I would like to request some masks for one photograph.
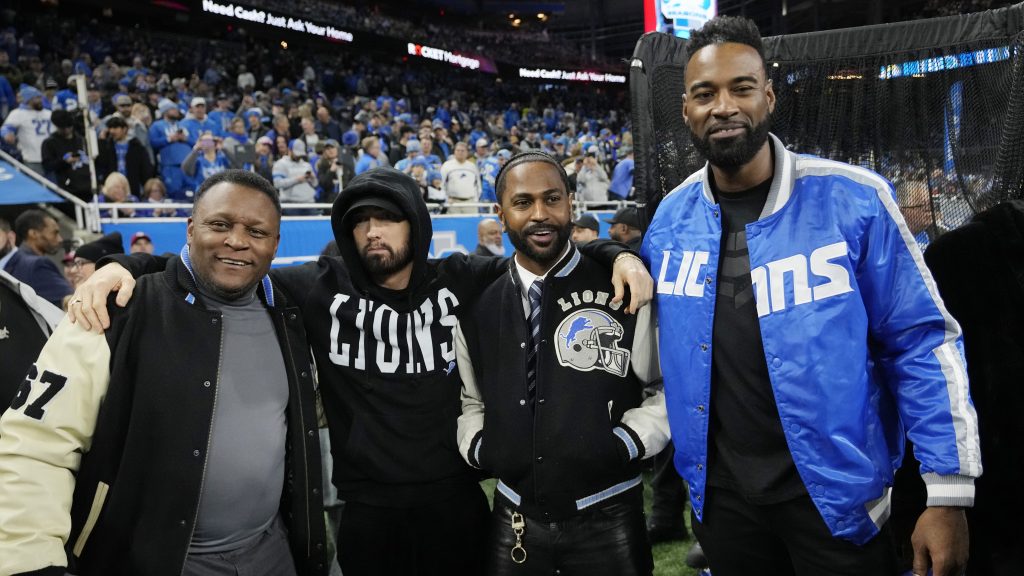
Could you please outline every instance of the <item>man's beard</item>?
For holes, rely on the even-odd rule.
[[[30,104],[31,108],[36,111],[42,111],[44,107],[42,103],[41,102],[37,103],[34,102]]]
[[[412,261],[411,250],[408,245],[396,252],[392,247],[386,245],[382,246],[375,246],[368,244],[362,251],[360,255],[365,267],[371,276],[376,279],[383,279],[388,277],[401,270]],[[389,254],[375,254],[371,255],[367,253],[371,247],[377,248],[382,247],[386,249]]]
[[[545,266],[553,264],[561,255],[571,236],[574,225],[570,219],[562,229],[550,224],[534,224],[526,227],[520,232],[508,227],[507,231],[510,242],[516,250],[531,260]],[[556,240],[548,248],[542,249],[533,247],[526,238],[535,231],[550,230],[556,232]]]
[[[737,170],[751,161],[767,140],[772,121],[772,113],[768,112],[764,120],[752,127],[746,125],[743,129],[745,133],[735,137],[724,139],[714,140],[710,139],[710,129],[702,139],[690,128],[691,139],[694,146],[700,154],[706,158],[711,165],[729,172]]]

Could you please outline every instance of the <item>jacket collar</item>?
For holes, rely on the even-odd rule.
[[[581,259],[581,254],[575,244],[570,240],[568,244],[569,248],[564,255],[548,272],[544,278],[561,278],[569,275],[579,263]],[[509,260],[509,273],[513,282],[516,286],[521,288],[514,255]]]
[[[183,246],[179,255],[185,269],[188,273],[188,277],[185,280],[185,287],[187,291],[185,299],[189,304],[194,304],[196,300],[195,292],[197,294],[196,280],[189,254],[189,247],[187,244]],[[275,297],[272,283],[270,279],[269,275],[265,275],[261,281],[257,291],[261,299],[267,307],[271,308],[275,307]]]
[[[779,211],[789,200],[793,187],[797,155],[787,150],[781,140],[770,132],[769,136],[773,144],[774,160],[773,178],[765,205],[759,218],[767,217]],[[697,181],[701,182],[703,195],[709,204],[715,204],[709,181],[710,164],[706,162],[704,168],[690,176],[679,188]]]

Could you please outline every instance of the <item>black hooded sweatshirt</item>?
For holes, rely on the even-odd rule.
[[[300,308],[317,367],[320,391],[329,427],[333,465],[332,480],[343,500],[388,507],[409,507],[443,501],[459,491],[475,487],[480,474],[466,464],[457,451],[457,419],[461,412],[461,382],[455,358],[454,331],[459,315],[470,310],[471,302],[508,267],[509,259],[453,254],[443,259],[427,258],[433,231],[427,207],[413,178],[391,168],[376,168],[354,178],[335,201],[332,212],[332,226],[342,257],[322,257],[315,263],[273,269],[269,275],[277,288],[283,290]],[[395,291],[378,286],[364,269],[349,227],[342,221],[349,206],[367,196],[386,198],[400,208],[410,223],[413,269],[408,289]],[[594,241],[582,251],[609,265],[626,247],[618,243]],[[113,258],[137,275],[160,267],[159,259],[144,254]]]

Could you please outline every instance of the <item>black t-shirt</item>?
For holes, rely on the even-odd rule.
[[[785,501],[804,494],[805,489],[793,462],[783,431],[768,373],[751,281],[745,226],[759,218],[769,193],[771,178],[748,190],[736,193],[724,193],[717,190],[712,177],[711,186],[721,210],[723,227],[712,343],[711,423],[709,441],[709,485],[735,490],[753,504],[769,504]]]
[[[0,358],[4,359],[0,363],[0,415],[6,410],[26,376],[29,368],[36,360],[47,338],[33,316],[28,306],[16,292],[7,285],[0,281]]]

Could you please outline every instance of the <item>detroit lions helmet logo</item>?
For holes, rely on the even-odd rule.
[[[623,328],[618,322],[607,314],[597,309],[581,309],[566,317],[557,328],[555,348],[558,360],[561,365],[583,371],[602,370],[621,377],[626,375],[629,364],[630,352],[619,348],[618,343],[623,335]]]

